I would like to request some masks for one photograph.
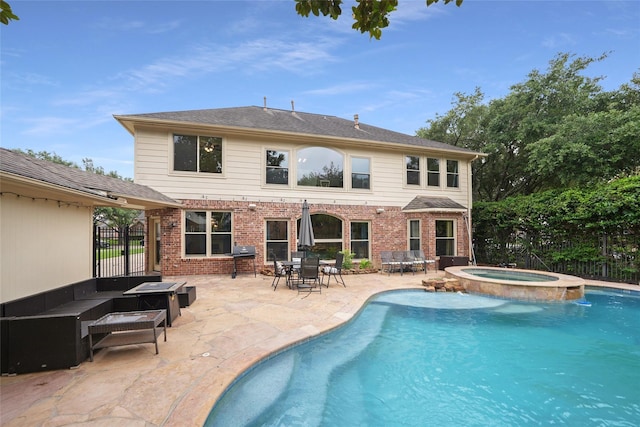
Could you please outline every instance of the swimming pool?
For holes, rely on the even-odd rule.
[[[329,426],[518,425],[522,424],[609,425],[625,426],[640,425],[640,401],[637,394],[640,381],[640,294],[589,291],[586,298],[592,305],[527,303],[463,294],[428,293],[419,291],[398,291],[382,294],[371,300],[355,319],[340,329],[289,349],[259,364],[236,381],[214,407],[205,426]]]

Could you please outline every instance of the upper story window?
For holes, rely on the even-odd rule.
[[[184,240],[185,250],[185,255],[190,256],[204,256],[221,255],[231,253],[232,231],[231,212],[193,211],[187,211],[185,214]]]
[[[289,166],[289,154],[288,152],[272,150],[266,150],[266,184],[282,184],[286,185],[290,182],[288,180]]]
[[[452,187],[456,188],[459,187],[459,162],[456,160],[447,160],[447,187]]]
[[[420,185],[420,156],[405,156],[406,170],[406,181],[407,185]]]
[[[440,160],[436,158],[427,158],[427,186],[440,187]]]
[[[222,138],[218,137],[186,135],[173,134],[174,156],[174,171],[183,171],[207,173],[222,173]]]
[[[351,184],[352,188],[357,189],[370,189],[370,159],[366,158],[354,157],[351,160],[351,164],[352,180]]]
[[[311,147],[302,149],[297,151],[297,185],[302,186],[325,187],[343,188],[343,181],[344,159],[342,154],[334,150],[321,147]]]

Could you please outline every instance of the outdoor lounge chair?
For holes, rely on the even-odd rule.
[[[405,269],[410,269],[415,275],[415,267],[413,261],[414,261],[413,254],[409,251],[393,251],[392,256],[393,260],[398,266],[402,275]]]
[[[423,250],[413,250],[414,260],[414,265],[417,265],[422,266],[423,270],[426,275],[427,272],[427,267],[429,263],[435,263],[435,261],[426,259],[425,255]]]
[[[399,268],[399,264],[398,263],[394,261],[391,251],[381,251],[381,255],[382,269],[383,272],[387,272],[389,274]]]
[[[298,292],[306,290],[310,293],[316,291],[321,293],[321,290],[319,274],[319,258],[313,257],[315,258],[303,258],[301,261],[301,266],[299,275],[296,281]]]
[[[280,278],[285,277],[285,280],[288,280],[286,269],[284,267],[276,258],[274,254],[272,254],[273,258],[274,268],[274,278],[272,282],[272,287],[276,290],[279,283]]]
[[[324,275],[328,276],[327,282],[326,284],[327,288],[328,288],[331,277],[335,277],[336,282],[343,284],[344,288],[346,285],[342,277],[341,273],[344,257],[344,253],[337,253],[336,256],[336,261],[334,266],[327,266],[323,267],[322,272],[323,274],[322,283],[324,283]]]

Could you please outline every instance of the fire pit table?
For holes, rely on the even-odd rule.
[[[93,361],[93,353],[95,349],[118,346],[147,343],[155,343],[156,354],[159,354],[157,339],[157,327],[162,323],[164,330],[164,339],[165,343],[167,339],[166,332],[167,326],[165,310],[151,310],[149,311],[127,312],[117,312],[108,314],[91,323],[88,327],[90,354],[90,361]],[[108,334],[93,344],[93,335]]]

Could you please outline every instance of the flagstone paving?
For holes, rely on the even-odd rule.
[[[182,280],[197,288],[197,299],[190,307],[181,309],[182,313],[168,330],[167,342],[159,341],[159,356],[151,344],[137,345],[104,349],[97,352],[94,363],[87,361],[74,369],[0,377],[0,421],[2,426],[40,426],[44,427],[65,426],[201,426],[215,402],[233,380],[247,368],[272,353],[299,341],[336,327],[353,317],[368,299],[379,292],[398,289],[422,288],[423,273],[402,275],[366,274],[345,276],[346,288],[334,284],[318,293],[307,295],[287,288],[282,279],[276,291],[270,286],[272,278],[267,276],[240,275],[234,280],[227,275],[175,277],[164,277],[165,281]],[[639,286],[592,283],[638,290]],[[431,271],[428,277],[437,275]]]

